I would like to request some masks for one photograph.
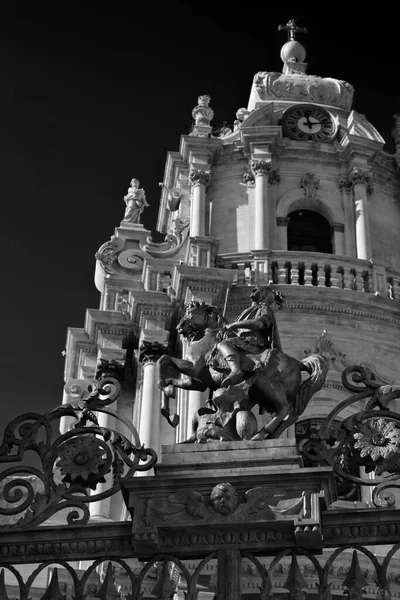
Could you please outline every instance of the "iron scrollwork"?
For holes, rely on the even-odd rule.
[[[35,463],[39,462],[39,466],[30,466],[25,463],[8,467],[0,475],[0,488],[4,497],[0,509],[0,522],[7,523],[1,528],[32,528],[44,522],[58,512],[68,508],[66,519],[68,524],[85,525],[90,517],[89,504],[111,496],[120,490],[120,480],[131,476],[137,471],[145,471],[151,469],[157,461],[156,451],[142,447],[135,427],[123,416],[109,406],[118,398],[121,388],[119,381],[110,375],[90,383],[85,398],[64,404],[43,415],[32,412],[19,416],[7,425],[0,449],[0,463],[21,463],[28,451],[32,451],[36,456]],[[109,415],[116,423],[120,422],[130,434],[124,435],[115,428],[100,426],[97,417],[99,413]],[[75,421],[68,431],[53,440],[54,425],[63,417],[72,417]]]
[[[308,461],[328,463],[341,478],[363,486],[373,486],[372,499],[375,506],[389,508],[395,506],[395,495],[388,490],[400,487],[400,415],[387,407],[395,399],[400,397],[400,385],[383,385],[371,369],[357,365],[347,367],[342,374],[342,383],[352,394],[331,411],[322,426],[319,436],[314,439],[307,439],[300,450]],[[364,469],[366,477],[354,475],[349,467],[355,463]],[[340,416],[344,411],[353,413],[341,420]],[[358,408],[361,401],[365,401],[364,409],[360,411]]]

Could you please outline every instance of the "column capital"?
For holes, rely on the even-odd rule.
[[[247,185],[248,188],[253,188],[255,185],[255,177],[253,171],[251,170],[246,169],[242,177],[243,182]]]
[[[351,193],[354,189],[354,185],[363,185],[365,188],[368,195],[372,193],[373,189],[372,184],[372,174],[365,170],[363,170],[358,167],[353,167],[348,175],[349,176],[341,176],[338,183],[339,189],[347,193]]]
[[[257,160],[253,159],[250,164],[251,170],[254,176],[255,177],[259,175],[268,175],[271,169],[271,160]]]
[[[269,184],[274,185],[278,185],[280,182],[280,175],[279,170],[277,167],[275,168],[272,167],[269,173]]]
[[[211,175],[209,171],[205,171],[195,168],[191,168],[189,176],[189,180],[191,187],[195,187],[197,185],[202,185],[206,187],[208,186],[211,180]]]
[[[151,363],[155,363],[161,356],[167,352],[167,347],[159,342],[152,342],[143,340],[139,347],[139,361],[144,365]]]
[[[124,361],[114,360],[116,359],[107,360],[103,358],[99,358],[96,366],[95,379],[99,380],[105,377],[112,377],[116,379],[121,383],[123,382],[125,374],[125,365]]]

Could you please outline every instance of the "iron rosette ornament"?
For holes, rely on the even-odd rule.
[[[342,383],[352,394],[332,410],[324,422],[318,438],[305,440],[300,449],[304,456],[310,461],[320,464],[329,464],[339,476],[358,485],[374,487],[372,498],[375,505],[381,507],[393,507],[395,503],[395,496],[389,489],[400,488],[400,414],[395,411],[396,407],[390,404],[400,396],[400,385],[386,385],[381,382],[371,369],[357,365],[346,368],[342,374]],[[354,463],[358,464],[360,473],[357,477],[354,473],[354,468],[350,468]],[[349,412],[353,414],[344,418],[340,416]],[[364,470],[366,477],[360,475]],[[364,404],[363,410],[358,409]]]
[[[135,427],[122,415],[117,413],[111,406],[119,396],[122,387],[116,377],[100,374],[100,379],[91,382],[82,398],[60,406],[45,414],[29,413],[19,416],[7,425],[0,449],[0,464],[19,463],[6,468],[0,475],[0,528],[32,528],[49,520],[54,514],[63,511],[68,524],[84,525],[89,521],[89,504],[109,497],[120,491],[120,482],[132,477],[136,471],[150,470],[158,460],[155,451],[142,447]],[[53,439],[59,420],[64,417],[71,418],[72,424],[67,432]],[[97,417],[101,413],[109,415],[114,428],[100,426]],[[33,454],[37,457],[32,461],[25,460]],[[40,466],[29,466],[33,462]]]

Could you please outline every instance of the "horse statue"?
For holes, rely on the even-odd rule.
[[[314,394],[322,388],[328,371],[328,360],[320,354],[312,354],[300,361],[286,354],[279,347],[259,347],[259,352],[250,349],[248,343],[236,343],[241,338],[232,332],[239,327],[238,322],[228,325],[221,312],[217,307],[204,303],[192,302],[177,326],[177,332],[189,341],[185,359],[176,358],[166,354],[159,358],[158,363],[159,388],[163,393],[162,413],[173,426],[177,425],[179,420],[177,415],[169,415],[169,398],[174,397],[176,388],[201,391],[210,390],[210,394],[226,386],[228,390],[240,387],[246,391],[248,402],[246,408],[250,410],[258,404],[260,414],[266,412],[273,416],[271,420],[252,436],[253,440],[278,438],[284,430],[294,423],[303,412]],[[265,338],[275,323],[269,318],[256,319],[243,320],[240,325],[256,332],[259,339]],[[231,365],[224,360],[227,356],[226,347],[234,347],[241,364],[234,367],[242,376],[233,383],[228,373],[232,371]],[[233,419],[239,408],[232,410]],[[219,348],[223,349],[217,357]],[[305,379],[302,373],[308,374]]]

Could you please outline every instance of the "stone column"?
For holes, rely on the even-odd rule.
[[[255,233],[254,238],[254,246],[256,250],[267,248],[269,245],[269,223],[267,222],[268,208],[268,178],[271,167],[271,161],[255,160],[251,161],[251,168],[255,178],[255,208],[254,229]]]
[[[225,548],[218,551],[217,593],[216,596],[221,599],[228,600],[240,600],[241,596],[241,561],[240,550],[233,548]]]
[[[356,258],[355,229],[355,223],[354,204],[351,196],[352,186],[348,179],[343,177],[338,181],[339,188],[342,193],[342,197],[344,209],[344,217],[345,253],[347,257]]]
[[[192,168],[189,177],[192,190],[191,217],[190,215],[190,237],[205,236],[205,199],[206,189],[209,184],[211,178],[210,173],[202,170]]]
[[[166,347],[158,342],[154,342],[142,341],[139,350],[139,360],[142,365],[143,372],[142,383],[141,408],[139,426],[139,435],[141,443],[146,447],[155,450],[159,456],[160,448],[160,423],[161,393],[157,384],[158,377],[157,362],[161,355],[166,353]],[[150,472],[143,472],[144,475]]]
[[[356,167],[353,167],[348,180],[353,189],[355,213],[355,221],[356,243],[357,258],[367,260],[372,258],[368,214],[368,195],[372,194],[371,174]]]
[[[355,213],[356,219],[356,236],[357,258],[367,260],[371,257],[369,229],[367,207],[367,194],[366,187],[362,184],[356,184],[354,187]]]

